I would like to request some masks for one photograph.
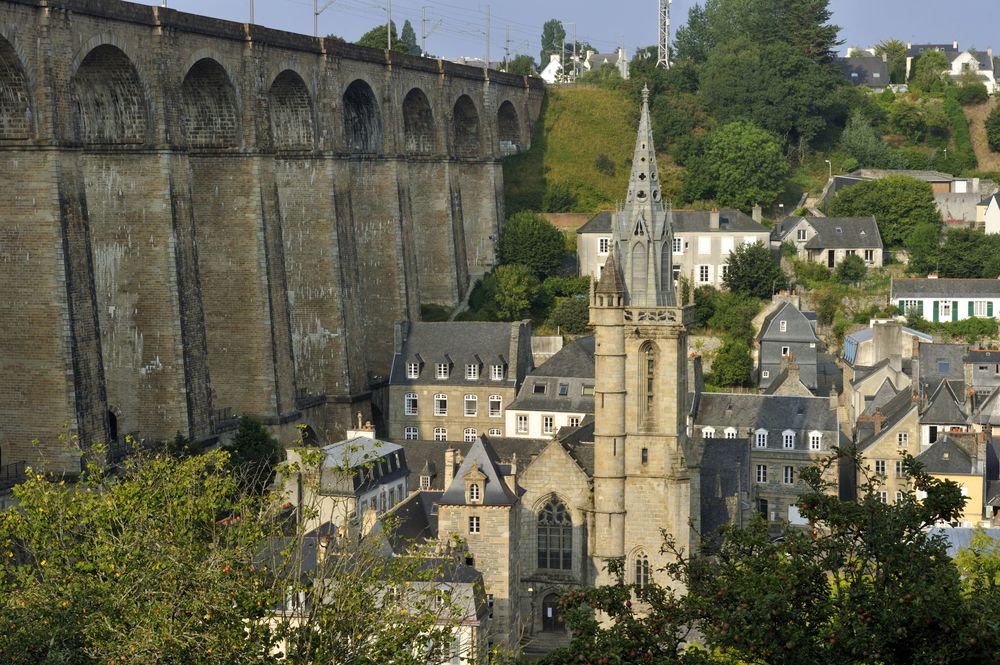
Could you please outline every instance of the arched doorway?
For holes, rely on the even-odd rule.
[[[542,604],[542,628],[543,632],[561,632],[565,631],[565,626],[560,611],[557,593],[550,593],[544,597]]]

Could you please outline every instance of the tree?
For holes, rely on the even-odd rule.
[[[905,242],[905,246],[909,254],[909,269],[911,273],[918,275],[925,275],[937,269],[940,254],[941,236],[941,225],[923,223],[915,226],[908,234]]]
[[[870,123],[866,117],[856,110],[851,116],[841,136],[840,143],[841,149],[857,162],[859,167],[891,169],[902,167],[901,161]]]
[[[994,152],[1000,152],[1000,105],[996,105],[991,111],[984,122],[987,140],[990,150]]]
[[[533,76],[537,75],[537,66],[533,58],[528,55],[521,54],[516,56],[508,63],[506,72],[526,76]]]
[[[282,447],[265,426],[251,417],[245,416],[240,418],[237,431],[232,440],[226,447],[231,451],[230,464],[241,480],[245,481],[247,489],[259,494],[269,486],[274,477],[275,467],[284,459],[284,451]]]
[[[513,321],[525,318],[528,314],[538,294],[539,283],[537,278],[529,266],[521,264],[504,264],[497,267],[494,272],[496,282],[495,301],[497,314],[501,320]]]
[[[383,50],[388,48],[388,36],[391,32],[392,51],[409,52],[409,47],[397,37],[396,27],[393,21],[388,30],[385,24],[377,25],[361,36],[356,43],[359,45]]]
[[[862,182],[838,193],[830,203],[829,214],[836,217],[875,216],[884,243],[889,246],[900,246],[912,230],[923,224],[940,227],[941,219],[930,184],[905,176],[891,176],[881,179]]]
[[[557,298],[549,316],[548,325],[557,329],[564,334],[581,334],[589,330],[589,302],[587,296],[574,296]]]
[[[562,22],[557,19],[551,19],[543,24],[543,28],[541,36],[541,49],[539,62],[543,68],[549,64],[551,54],[560,54],[566,37],[566,33],[564,28]]]
[[[961,105],[969,105],[982,104],[987,102],[989,98],[989,93],[985,84],[977,80],[969,83],[964,83],[957,89],[957,99]]]
[[[755,204],[768,205],[774,202],[783,189],[788,170],[787,163],[778,143],[772,135],[746,122],[735,122],[724,126],[710,135],[703,155],[689,164],[689,173],[685,175],[685,198],[692,200],[703,198],[712,198],[720,205],[749,211]]]
[[[729,338],[745,341],[749,344],[753,338],[754,334],[752,323],[753,319],[761,310],[761,301],[752,296],[742,293],[729,291],[719,293],[714,297],[713,310],[707,322],[709,328]]]
[[[711,378],[712,382],[719,386],[727,387],[751,385],[751,378],[753,367],[753,363],[750,353],[750,347],[746,341],[727,337],[716,352],[712,362],[712,369]]]
[[[769,248],[759,241],[752,244],[742,244],[731,252],[726,262],[728,268],[723,281],[726,287],[732,292],[745,294],[755,298],[770,300],[776,288],[783,286],[787,283],[787,277],[772,256]]]
[[[404,22],[400,36],[400,43],[406,46],[406,51],[412,55],[421,55],[421,50],[413,27],[410,21],[407,18]]]
[[[501,234],[498,246],[499,262],[505,264],[524,264],[537,276],[543,278],[556,273],[565,255],[565,241],[561,232],[543,217],[535,213],[522,211],[508,218]]]
[[[876,56],[885,56],[889,68],[890,82],[894,84],[900,84],[905,83],[906,69],[907,47],[905,43],[897,39],[888,39],[876,45],[875,50]]]
[[[940,50],[932,49],[924,52],[913,63],[911,74],[911,81],[915,87],[927,91],[932,90],[941,85],[943,72],[949,68],[948,57]]]
[[[867,269],[863,259],[855,253],[844,258],[834,271],[835,278],[842,284],[847,284],[859,282],[865,276]]]

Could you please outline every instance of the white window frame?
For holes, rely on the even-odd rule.
[[[909,438],[908,436],[908,432],[897,432],[897,445],[908,445]]]
[[[790,485],[795,483],[794,475],[794,467],[789,465],[785,465],[783,469],[783,483]]]
[[[683,247],[684,243],[683,238],[674,237],[672,241],[672,254],[683,254]]]
[[[543,434],[553,434],[555,431],[555,419],[554,415],[547,414],[542,416],[542,430]]]
[[[894,460],[894,470],[896,479],[905,477],[905,470],[902,460]]]
[[[770,374],[769,370],[762,370],[761,373],[761,378],[766,379],[770,378]]]
[[[503,436],[502,431],[500,428],[493,428],[489,429],[488,434],[490,436],[502,437]]]
[[[434,416],[448,416],[448,395],[443,393],[434,394]]]
[[[478,397],[474,394],[465,394],[463,400],[463,409],[465,417],[476,417],[478,414]],[[469,408],[471,403],[471,409]]]
[[[787,332],[787,320],[780,320],[779,323],[779,332]]]
[[[568,419],[568,423],[570,427],[578,427],[582,419],[578,416],[570,416]]]
[[[866,249],[864,252],[864,259],[866,263],[870,264],[874,262],[874,250],[870,249]]]
[[[809,432],[809,446],[811,451],[819,451],[823,449],[823,438],[822,433],[817,431]]]
[[[418,428],[414,426],[408,426],[404,428],[404,440],[417,440],[418,436]]]
[[[611,237],[600,237],[598,240],[598,255],[608,255],[610,248]]]
[[[437,380],[445,380],[449,378],[449,365],[446,363],[436,363],[435,368],[435,376]]]
[[[479,380],[479,366],[476,364],[466,364],[465,369],[465,376],[466,380]]]
[[[884,504],[888,504],[888,492],[884,490],[880,490],[882,491],[878,491],[877,496],[880,502]]]
[[[479,515],[469,516],[468,523],[468,530],[469,534],[479,534],[481,529],[481,524]]]
[[[705,264],[697,266],[698,272],[698,280],[697,280],[699,284],[707,284],[711,282],[711,266]]]
[[[527,434],[529,430],[528,416],[525,414],[515,414],[516,432],[519,434]]]
[[[478,433],[476,428],[466,428],[463,433],[463,441],[469,443],[475,442],[478,437]]]
[[[788,346],[782,346],[781,349],[781,356],[784,357],[788,357],[790,354],[790,347]]]
[[[419,412],[419,400],[416,393],[406,393],[404,396],[404,415],[409,416],[417,416]]]
[[[785,430],[782,434],[782,445],[783,449],[790,450],[795,448],[796,434],[793,430]]]
[[[702,435],[703,439],[715,438],[715,429],[711,427],[706,427],[702,429]]]
[[[408,379],[415,379],[419,378],[419,363],[415,362],[407,363],[406,374]]]
[[[727,427],[724,431],[724,437],[727,439],[733,439],[737,438],[738,433],[736,428],[731,427]]]
[[[978,318],[984,318],[988,316],[988,301],[974,301],[974,316]]]
[[[952,301],[948,300],[940,300],[939,303],[939,319],[944,320],[950,320],[952,316]]]
[[[759,429],[755,431],[754,442],[756,448],[767,448],[768,431],[764,429]]]
[[[900,503],[903,499],[903,492],[898,490],[897,490],[895,494],[895,502],[896,504]]]
[[[431,480],[430,476],[420,476],[419,482],[419,486],[421,490],[430,490]]]
[[[433,431],[433,437],[434,441],[447,441],[447,428],[443,427],[435,427]]]
[[[796,240],[801,242],[807,240],[807,230],[803,228],[799,228],[796,232]]]
[[[494,394],[489,396],[488,401],[488,414],[490,418],[498,418],[502,416],[502,405],[503,399],[501,395]],[[496,405],[494,409],[494,404]]]
[[[757,483],[762,484],[767,483],[767,464],[756,464],[756,473],[755,477]]]
[[[887,467],[886,460],[882,459],[875,459],[874,462],[874,470],[875,474],[883,476],[887,476]]]
[[[503,364],[492,364],[491,367],[491,380],[495,381],[499,381],[503,380],[504,376]]]

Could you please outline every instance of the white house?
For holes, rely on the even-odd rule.
[[[959,80],[965,73],[970,72],[976,74],[984,84],[991,95],[997,91],[997,83],[994,72],[993,53],[991,48],[984,51],[977,51],[969,49],[960,53],[951,60],[951,68],[949,74],[952,79]]]
[[[891,288],[890,301],[899,306],[904,314],[915,312],[928,321],[938,322],[957,321],[973,317],[986,318],[996,318],[1000,311],[1000,279],[968,279],[938,278],[933,275],[927,278],[909,279],[893,279]]]
[[[977,207],[977,218],[981,213],[987,235],[1000,233],[1000,192],[997,192],[981,202]]]
[[[562,77],[563,69],[560,56],[559,54],[550,54],[550,61],[541,72],[539,76],[548,84],[553,84]]]
[[[527,376],[515,399],[505,411],[507,437],[515,438],[550,439],[563,427],[577,427],[585,417],[594,413],[595,372],[594,365],[595,340],[593,336],[579,338],[566,345],[557,353]]]

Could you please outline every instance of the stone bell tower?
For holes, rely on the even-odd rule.
[[[600,280],[591,288],[590,321],[595,330],[595,535],[594,560],[598,583],[612,582],[604,569],[609,559],[625,559],[626,582],[656,579],[667,560],[660,552],[665,530],[687,551],[696,548],[700,521],[699,450],[686,439],[686,418],[688,406],[687,369],[687,328],[693,321],[693,308],[677,303],[672,274],[673,216],[663,203],[648,110],[648,90],[644,89],[642,110],[626,202],[613,216],[611,249]]]

